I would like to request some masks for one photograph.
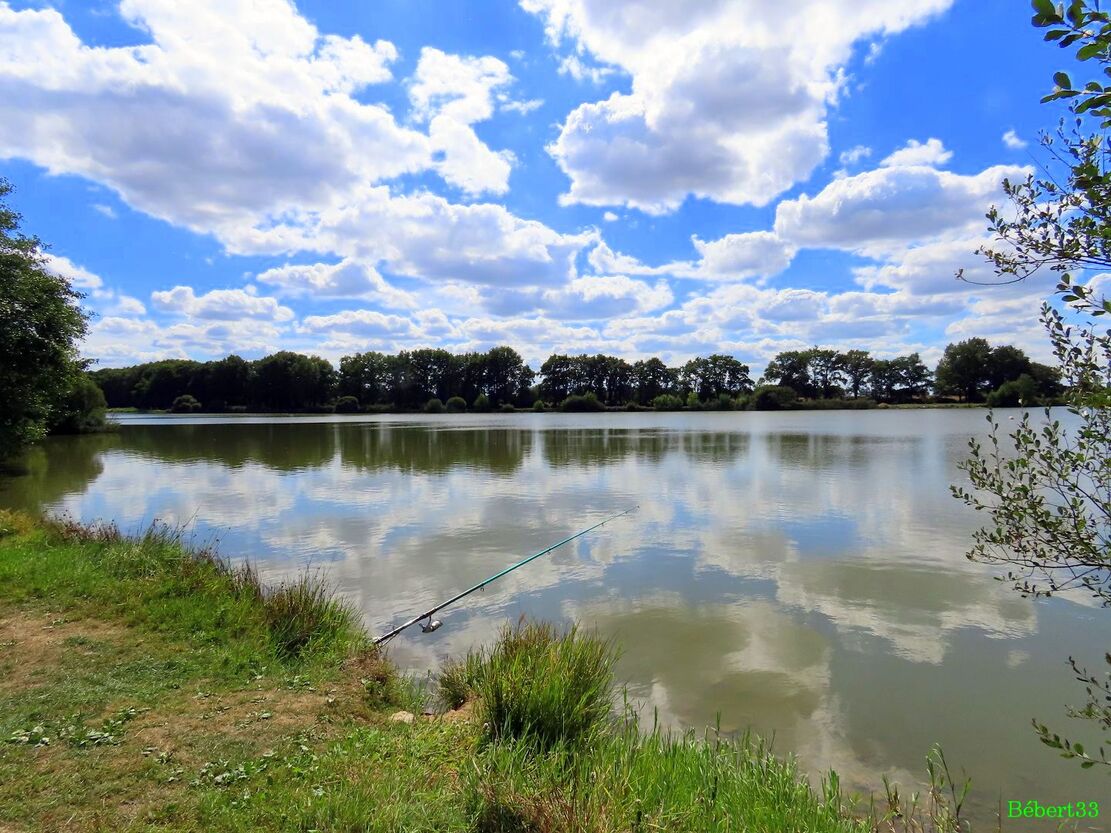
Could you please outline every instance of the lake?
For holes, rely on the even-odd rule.
[[[155,519],[185,526],[198,544],[213,541],[230,559],[250,558],[270,581],[308,566],[324,570],[335,588],[362,611],[369,631],[377,634],[512,563],[609,515],[638,504],[639,510],[575,541],[442,612],[443,628],[428,636],[413,627],[391,643],[391,657],[420,674],[493,638],[502,624],[523,614],[595,627],[624,649],[618,675],[645,713],[675,727],[755,728],[814,773],[833,767],[855,789],[876,788],[883,773],[905,785],[921,783],[930,744],[940,741],[952,766],[974,777],[974,815],[984,819],[1002,799],[1056,803],[1107,798],[1108,776],[1060,759],[1036,740],[1030,718],[1073,731],[1063,706],[1084,700],[1064,662],[1071,653],[1098,670],[1111,641],[1111,615],[1082,598],[1029,602],[964,558],[972,531],[984,520],[949,496],[971,434],[986,435],[985,412],[976,410],[840,411],[836,412],[539,414],[358,417],[175,417],[124,415],[117,434],[51,439],[31,453],[29,475],[0,479],[0,505],[116,521],[124,531],[141,529]]]

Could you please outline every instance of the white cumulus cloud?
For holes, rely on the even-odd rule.
[[[672,212],[689,194],[729,203],[762,205],[810,174],[828,153],[826,114],[845,84],[844,68],[857,41],[890,35],[947,8],[952,0],[907,0],[898,4],[879,0],[805,0],[787,5],[755,4],[738,0],[698,0],[686,3],[664,3],[652,0],[613,3],[608,0],[520,0],[523,8],[543,18],[553,43],[568,41],[603,65],[619,67],[632,76],[631,91],[581,105],[569,113],[549,150],[571,181],[564,202],[635,207],[650,213]]]
[[[935,138],[930,138],[924,143],[912,139],[903,147],[895,151],[880,162],[880,167],[919,166],[941,166],[948,162],[953,156],[952,152],[944,148],[942,142]]]
[[[257,295],[254,291],[238,289],[217,289],[198,296],[191,286],[179,285],[168,291],[154,291],[151,295],[151,303],[158,311],[205,320],[238,321],[249,319],[278,322],[290,321],[293,317],[292,310],[279,304],[275,298]]]

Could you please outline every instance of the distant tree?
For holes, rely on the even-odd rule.
[[[409,379],[412,387],[409,398],[416,402],[426,401],[431,398],[436,398],[442,401],[448,399],[452,392],[452,386],[455,380],[456,359],[448,350],[430,348],[414,350],[408,353],[408,363]]]
[[[731,397],[751,391],[753,386],[749,374],[749,367],[732,356],[721,354],[713,354],[704,358],[699,357],[688,361],[680,372],[681,383],[686,389],[696,392],[701,401],[717,400],[723,395]]]
[[[675,371],[667,367],[659,358],[654,357],[650,359],[635,362],[632,367],[632,380],[635,390],[637,401],[642,404],[648,404],[661,395],[673,391],[677,385],[677,375]]]
[[[947,346],[935,372],[935,388],[940,395],[957,395],[960,400],[972,402],[980,400],[982,392],[988,384],[991,365],[992,348],[985,339],[976,337]]]
[[[577,385],[576,370],[576,364],[572,357],[562,354],[553,354],[541,365],[540,372],[541,379],[540,386],[540,394],[543,399],[549,402],[560,402],[567,397]]]
[[[102,390],[109,408],[137,407],[134,397],[134,388],[139,376],[142,366],[134,366],[125,368],[102,368],[91,372],[90,376]]]
[[[617,357],[605,356],[604,400],[607,405],[619,405],[625,403],[634,393],[633,367],[625,360]]]
[[[330,363],[320,357],[304,355],[287,351],[282,351],[263,358],[254,363],[252,376],[253,402],[267,410],[301,410],[319,407],[330,400],[335,386],[335,372]]]
[[[814,347],[804,353],[807,360],[808,374],[818,396],[825,398],[839,397],[843,393],[841,386],[846,379],[843,355],[834,350]]]
[[[992,349],[988,362],[986,387],[990,390],[997,389],[1005,383],[1017,379],[1024,374],[1029,374],[1032,362],[1023,350],[1010,345],[1001,345]]]
[[[810,397],[816,395],[816,390],[811,379],[809,366],[810,358],[808,351],[786,351],[778,354],[769,362],[763,375],[761,384],[765,386],[789,387],[798,395]]]
[[[909,355],[900,357],[894,360],[896,372],[898,376],[898,385],[896,389],[896,397],[901,401],[910,401],[925,398],[928,394],[933,382],[933,374],[922,361],[918,352]]]
[[[341,357],[338,381],[339,392],[343,395],[353,396],[364,404],[374,404],[386,401],[390,391],[389,385],[390,371],[390,357],[378,352],[373,351]]]
[[[507,346],[500,346],[491,349],[486,355],[486,371],[484,383],[484,390],[493,402],[499,404],[510,404],[521,396],[533,383],[535,372],[525,364],[523,359],[517,351]]]
[[[1028,373],[1035,382],[1039,396],[1046,400],[1051,401],[1059,399],[1064,392],[1064,387],[1061,383],[1061,371],[1057,368],[1031,361]]]
[[[854,398],[858,398],[871,377],[874,361],[866,350],[849,350],[841,356],[841,363],[849,393]]]
[[[209,410],[222,411],[228,406],[246,405],[251,381],[251,365],[241,357],[233,354],[223,359],[205,363],[196,369],[192,383],[195,395],[207,404]]]
[[[44,436],[54,411],[68,396],[81,369],[76,346],[86,332],[88,319],[79,306],[80,296],[66,279],[48,271],[39,239],[20,233],[20,216],[8,207],[5,198],[13,191],[10,183],[0,178],[0,357],[0,453],[0,461],[13,457],[26,446]]]

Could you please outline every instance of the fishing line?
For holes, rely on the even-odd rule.
[[[613,515],[550,546],[506,568],[475,585],[411,619],[372,641],[376,645],[383,644],[414,624],[421,623],[422,632],[428,633],[436,630],[444,624],[439,620],[432,620],[432,615],[472,593],[483,588],[494,581],[546,554],[616,519],[635,511],[640,506],[635,506]]]

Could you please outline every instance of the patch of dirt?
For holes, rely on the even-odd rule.
[[[475,709],[475,700],[469,700],[457,709],[450,710],[440,715],[440,719],[449,723],[470,721],[473,717]]]
[[[195,775],[196,768],[211,760],[216,749],[236,749],[237,756],[258,755],[278,744],[282,739],[316,726],[332,709],[327,692],[296,691],[266,687],[214,694],[199,692],[182,693],[133,721],[120,750],[130,747],[133,753],[165,758]]]
[[[89,618],[68,619],[60,614],[29,613],[24,611],[12,612],[0,610],[0,691],[33,687],[41,682],[44,674],[59,665],[64,651],[81,650],[83,641],[94,642],[121,642],[129,633],[125,627]]]

